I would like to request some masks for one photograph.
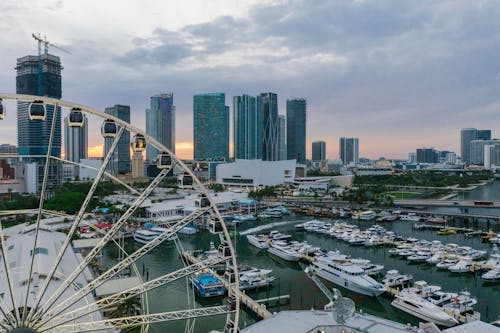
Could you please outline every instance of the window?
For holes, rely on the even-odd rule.
[[[14,247],[14,245],[10,245],[8,248],[8,251],[12,250]]]
[[[35,250],[35,255],[40,254],[48,255],[48,249],[39,247],[38,246]],[[30,251],[30,256],[34,255],[33,254],[33,250]]]

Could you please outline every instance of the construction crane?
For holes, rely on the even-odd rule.
[[[64,52],[68,54],[72,53],[62,48],[55,45],[47,40],[46,35],[42,40],[40,33],[34,34],[36,33],[32,33],[32,37],[37,41],[38,45],[38,73],[37,77],[38,89],[38,95],[42,97],[42,43],[44,46],[44,54],[48,54],[49,44],[51,48],[55,48]]]

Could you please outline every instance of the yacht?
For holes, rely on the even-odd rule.
[[[197,229],[196,227],[192,226],[186,226],[180,229],[179,229],[178,233],[192,235],[192,234],[196,234],[198,230]]]
[[[328,255],[324,255],[318,257],[311,265],[306,268],[306,273],[310,272],[331,282],[357,293],[369,296],[377,296],[386,291],[385,287],[367,275],[361,267],[349,261],[340,261],[335,258]]]
[[[273,271],[271,270],[260,269],[252,268],[248,270],[243,270],[239,275],[239,285],[241,290],[245,290],[268,286],[270,284],[277,278],[273,276],[268,275]]]
[[[398,270],[389,270],[386,274],[382,282],[386,287],[395,287],[405,285],[405,284],[410,282],[413,278],[414,277],[410,274],[401,275]]]
[[[419,222],[421,219],[422,218],[414,213],[409,213],[406,215],[400,215],[399,218],[400,220],[404,221]]]
[[[270,241],[283,240],[291,238],[291,235],[285,234],[283,234],[275,230],[273,230],[266,236]]]
[[[430,258],[426,259],[426,262],[429,264],[437,264],[443,260],[444,260],[445,256],[444,256],[443,252],[438,252],[431,256]]]
[[[498,266],[490,270],[482,275],[482,279],[488,281],[495,281],[500,280],[500,266]]]
[[[473,271],[475,269],[475,265],[470,258],[464,257],[455,265],[449,267],[448,269],[452,272],[457,273],[461,273]]]
[[[246,237],[249,243],[254,246],[260,249],[265,249],[269,248],[269,245],[265,237],[261,235],[247,235]]]
[[[391,303],[391,305],[407,313],[425,321],[430,321],[441,326],[450,327],[458,324],[458,321],[453,317],[444,312],[441,308],[418,295],[408,290],[403,290],[396,295],[394,300]]]
[[[442,269],[447,270],[451,267],[457,264],[459,260],[456,258],[446,258],[437,264],[436,266],[438,269]]]
[[[154,228],[150,228],[149,230],[154,233],[158,236],[163,234],[164,233],[168,231],[170,231],[170,229],[161,227],[152,227]],[[177,239],[178,238],[176,234],[172,234],[171,236],[167,238],[168,241],[172,241]]]
[[[374,211],[370,210],[366,211],[361,212],[358,216],[360,221],[361,220],[372,220],[376,218],[376,213]]]
[[[289,246],[282,244],[273,243],[268,249],[268,252],[288,261],[299,261],[301,257],[299,253],[296,251],[290,248]]]
[[[154,231],[146,229],[138,229],[140,230],[136,230],[133,234],[133,238],[136,242],[144,244],[146,244],[150,242],[160,235],[163,232]],[[168,238],[166,239],[169,241],[174,240],[178,237],[175,234]],[[159,229],[157,228],[151,228],[154,229]]]
[[[495,244],[490,255],[489,259],[485,262],[483,266],[487,268],[493,268],[497,266],[500,266],[500,252],[498,246]]]
[[[435,224],[446,224],[447,220],[441,217],[429,217],[427,220],[428,223]]]
[[[440,290],[433,293],[427,297],[427,300],[434,304],[435,305],[439,306],[443,306],[444,304],[448,303],[458,296],[458,294],[456,293],[444,292]]]
[[[194,285],[201,297],[213,297],[225,295],[226,289],[224,286],[212,273],[208,272],[197,272],[190,277],[190,282]]]
[[[254,215],[250,214],[243,214],[241,215],[235,215],[234,218],[234,222],[239,223],[249,221],[255,221],[256,219],[256,217]]]

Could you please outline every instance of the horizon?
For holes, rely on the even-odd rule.
[[[108,105],[120,104],[131,105],[131,121],[145,129],[145,109],[149,107],[149,97],[159,93],[173,92],[176,109],[176,154],[183,158],[192,158],[192,96],[198,93],[224,92],[232,114],[232,96],[245,94],[254,95],[267,91],[278,93],[279,114],[285,114],[285,100],[293,96],[306,98],[308,104],[306,152],[310,159],[312,141],[326,141],[326,158],[338,158],[338,137],[359,137],[360,156],[370,158],[405,159],[420,146],[453,151],[459,155],[460,129],[470,127],[492,130],[492,137],[498,137],[500,122],[499,99],[500,64],[497,60],[498,50],[500,4],[493,1],[413,2],[381,1],[318,1],[312,6],[306,1],[224,1],[207,4],[199,0],[176,4],[174,11],[168,3],[132,3],[121,7],[120,17],[113,14],[121,2],[113,1],[98,4],[103,10],[95,14],[96,0],[81,4],[46,1],[36,3],[0,4],[5,19],[0,24],[8,32],[2,36],[4,50],[1,55],[0,92],[15,92],[15,62],[17,58],[36,54],[36,44],[30,34],[39,32],[51,42],[72,52],[68,54],[56,49],[49,49],[49,53],[60,56],[62,64],[63,99],[81,103],[102,110]],[[0,135],[0,142],[17,145],[15,117],[9,116],[3,121],[5,130]],[[95,134],[99,125],[89,128],[89,156],[98,156],[100,149]]]

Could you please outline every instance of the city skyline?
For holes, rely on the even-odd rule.
[[[360,2],[319,1],[314,7],[303,1],[266,3],[255,1],[217,1],[209,5],[192,1],[177,5],[175,11],[167,10],[169,4],[132,5],[124,9],[118,20],[110,18],[117,3],[109,1],[99,16],[95,18],[95,3],[78,4],[47,1],[34,4],[0,4],[5,19],[1,23],[9,33],[2,36],[4,50],[0,64],[0,92],[15,92],[15,59],[28,54],[36,55],[36,45],[30,34],[39,31],[52,42],[71,51],[71,55],[53,50],[64,65],[63,98],[100,109],[117,103],[131,105],[131,122],[145,129],[144,109],[148,107],[148,97],[159,91],[172,91],[176,94],[177,138],[176,151],[180,157],[192,157],[192,95],[211,91],[223,91],[229,99],[240,94],[255,95],[263,91],[273,91],[279,95],[278,106],[280,115],[284,113],[286,98],[302,96],[308,99],[307,157],[311,156],[311,142],[321,139],[327,141],[327,158],[336,158],[338,154],[336,143],[341,136],[354,135],[364,142],[359,155],[369,157],[404,158],[417,147],[432,146],[439,150],[460,151],[459,130],[465,127],[490,128],[498,135],[500,121],[498,92],[500,66],[496,60],[499,46],[496,39],[500,28],[496,21],[500,10],[500,4],[491,1],[427,3],[384,1],[374,3]],[[0,134],[0,142],[14,144],[15,123],[12,119],[15,109],[9,106],[9,113],[3,124],[7,130]],[[89,128],[89,155],[95,156],[103,153],[94,138],[99,126]],[[24,17],[33,17],[20,28],[12,29]],[[317,17],[313,25],[308,17]],[[142,24],[124,24],[133,20]]]

